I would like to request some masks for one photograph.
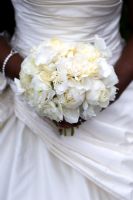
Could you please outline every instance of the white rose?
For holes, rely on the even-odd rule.
[[[85,93],[80,90],[76,90],[75,88],[71,89],[70,89],[66,91],[67,92],[63,94],[58,96],[58,97],[59,102],[64,106],[62,107],[75,109],[80,106],[83,102],[85,97]]]
[[[94,43],[96,48],[102,53],[103,57],[108,58],[110,58],[112,56],[112,52],[108,49],[106,44],[104,40],[104,39],[101,38],[97,35],[95,35]]]
[[[110,101],[114,101],[118,90],[114,85],[113,87],[109,88],[110,94]]]
[[[73,80],[69,80],[68,82],[68,86],[71,88],[76,88],[74,89],[79,90],[83,92],[90,90],[92,87],[92,83],[93,85],[92,79],[91,79],[87,77],[83,78],[80,82],[74,79]]]
[[[80,114],[79,109],[80,108],[74,109],[63,108],[63,113],[65,120],[66,121],[70,123],[77,123],[79,119],[79,112]]]
[[[61,105],[53,102],[54,101],[51,101],[41,107],[40,105],[39,109],[36,105],[37,112],[38,112],[40,116],[45,116],[51,119],[52,120],[54,120],[58,122],[63,120],[63,113]]]
[[[102,98],[103,101],[104,95],[102,97],[102,95],[106,89],[104,83],[103,85],[102,81],[98,80],[93,80],[93,82],[92,87],[90,91],[86,92],[86,102],[87,100],[88,104],[95,105],[99,105],[99,101],[100,103]]]
[[[35,91],[44,91],[49,90],[50,87],[48,83],[47,85],[47,82],[42,81],[38,75],[37,75],[33,77],[31,83],[30,87],[34,88]]]
[[[80,115],[81,118],[85,120],[87,120],[93,117],[94,117],[100,112],[101,108],[100,106],[96,106],[88,105],[85,110],[82,111]]]
[[[112,72],[108,77],[103,79],[103,82],[106,86],[107,87],[109,88],[114,86],[115,85],[119,82],[118,78],[113,69]]]
[[[110,91],[107,89],[102,90],[100,91],[99,100],[99,104],[100,106],[105,108],[106,107],[109,105],[110,97]]]
[[[37,99],[39,98],[39,96],[43,98],[43,101],[47,100],[47,101],[52,99],[55,94],[55,91],[53,91],[51,85],[49,84],[47,84],[47,82],[42,81],[39,76],[34,76],[34,77],[31,82],[30,87],[31,88],[33,88],[34,92],[34,98]]]
[[[57,52],[50,47],[44,47],[46,46],[42,47],[44,46],[40,47],[40,49],[36,52],[35,57],[35,63],[37,66],[40,65],[46,65],[44,64],[48,65],[51,61],[52,62],[55,57],[56,57],[58,52]]]
[[[25,90],[28,88],[29,88],[30,82],[31,84],[32,76],[27,74],[25,74],[21,69],[20,76],[20,82],[22,86]]]
[[[97,63],[98,64],[100,77],[105,78],[110,77],[108,76],[112,75],[113,71],[112,66],[108,64],[106,60],[102,58],[100,58]]]
[[[38,71],[38,70],[35,64],[34,60],[34,56],[33,55],[29,55],[29,56],[25,58],[21,65],[21,71],[26,74],[29,75],[33,75],[34,77],[34,73],[35,75]]]
[[[66,92],[66,91],[68,88],[68,83],[67,82],[64,82],[54,85],[54,88],[57,95],[61,95]]]

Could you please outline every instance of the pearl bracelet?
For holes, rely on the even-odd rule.
[[[2,69],[2,73],[4,77],[6,76],[5,71],[7,63],[12,56],[17,53],[19,52],[15,51],[17,50],[11,49],[10,53],[7,55],[3,62]]]

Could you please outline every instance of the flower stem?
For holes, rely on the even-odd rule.
[[[63,134],[63,129],[59,129],[60,136],[61,135]]]
[[[71,130],[71,136],[75,135],[74,134],[74,127],[72,127]]]
[[[64,136],[67,136],[67,129],[66,128],[62,129],[64,130]]]

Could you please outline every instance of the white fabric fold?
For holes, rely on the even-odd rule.
[[[22,121],[36,134],[40,137],[51,152],[64,162],[77,170],[86,177],[100,187],[106,191],[110,193],[119,199],[127,200],[131,200],[133,197],[133,175],[132,171],[133,159],[132,153],[128,155],[127,150],[121,147],[107,144],[106,142],[100,141],[93,139],[93,141],[89,135],[89,131],[85,132],[82,126],[75,132],[77,132],[74,137],[69,137],[59,136],[58,130],[55,126],[51,121],[47,120],[46,121],[42,119],[36,114],[23,102],[16,96],[15,105],[15,112],[17,117]],[[112,130],[114,135],[117,134],[117,130],[123,134],[125,130],[118,128],[113,128]],[[106,123],[106,127],[101,123],[102,130],[108,134],[108,129],[110,128]],[[88,131],[89,129],[89,122],[88,124]],[[95,122],[95,128],[97,125]]]
[[[0,93],[0,129],[2,128],[6,121],[10,118],[14,111],[14,106],[13,97],[13,93],[8,87],[6,90],[5,89],[1,95]]]
[[[0,94],[3,92],[7,85],[7,79],[2,75],[4,74],[0,73]]]

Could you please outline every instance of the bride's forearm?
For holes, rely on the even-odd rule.
[[[23,58],[17,53],[18,54],[14,54],[9,60],[6,65],[6,69],[5,70],[6,76],[10,77],[12,79],[16,78],[14,77],[19,78],[20,67],[23,60]],[[2,70],[2,66],[5,59],[9,54],[11,50],[11,47],[5,39],[1,36],[0,37],[0,70]]]
[[[122,93],[125,89],[130,83],[133,79],[133,35],[129,40],[124,48],[120,57],[115,66],[115,70],[119,80],[119,83],[117,85],[118,89],[119,89],[117,97],[118,98]]]
[[[131,36],[123,50],[122,54],[119,59],[115,66],[116,72],[118,76],[119,80],[119,84],[118,82],[117,86],[119,89],[118,95],[117,98],[118,98],[129,84],[133,79],[133,1],[131,0],[125,0],[126,5],[127,9],[128,16],[128,25],[130,28]]]

